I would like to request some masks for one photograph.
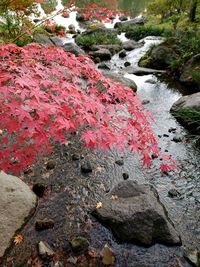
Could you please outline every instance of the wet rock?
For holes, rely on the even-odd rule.
[[[103,72],[104,76],[106,76],[106,77],[115,81],[121,83],[126,86],[131,88],[132,90],[136,92],[137,90],[137,86],[134,81],[128,78],[123,77],[123,75],[117,73],[111,72]]]
[[[170,66],[171,62],[176,59],[178,58],[177,54],[175,53],[173,49],[168,47],[164,45],[160,45],[152,49],[151,54],[152,64],[151,62],[152,68],[160,69],[164,69]]]
[[[180,194],[174,187],[172,190],[171,188],[168,192],[168,196],[172,198],[180,196]]]
[[[129,66],[125,68],[124,67],[124,71],[130,74],[134,74],[140,76],[150,74],[152,74],[165,73],[165,72],[166,71],[153,69],[140,67],[134,66]]]
[[[54,226],[54,221],[50,219],[44,218],[46,219],[41,220],[37,220],[35,224],[35,229],[38,231],[40,231],[53,228]]]
[[[99,57],[97,57],[93,59],[94,63],[98,64],[99,62],[100,64],[101,60]]]
[[[172,133],[176,132],[177,129],[172,127],[170,127],[168,131],[170,133]]]
[[[92,172],[92,167],[90,163],[91,162],[86,162],[82,164],[81,167],[81,172],[84,173],[88,173]]]
[[[183,140],[183,136],[181,135],[177,135],[173,137],[172,141],[176,142],[174,143],[182,142]]]
[[[200,133],[199,124],[197,121],[196,115],[195,114],[199,112],[200,108],[200,93],[196,93],[194,94],[193,94],[185,96],[182,97],[173,104],[170,110],[171,113],[176,117],[179,122],[193,132],[198,133]]]
[[[124,161],[122,160],[116,160],[115,163],[120,166],[123,166],[124,165]]]
[[[95,58],[98,57],[101,61],[106,60],[110,60],[112,56],[111,52],[107,49],[103,48],[101,49],[100,49],[96,51],[91,51],[90,50],[89,55]]]
[[[102,255],[102,263],[105,265],[113,265],[115,262],[115,257],[113,252],[111,248],[106,244],[103,249],[101,253]]]
[[[82,237],[77,237],[73,239],[72,239],[70,243],[71,243],[72,251],[76,253],[80,252],[84,252],[88,250],[89,245],[89,241],[86,238]]]
[[[127,41],[123,43],[123,49],[127,51],[131,51],[137,48],[139,48],[143,46],[145,44],[141,42],[135,42],[137,41],[129,40],[131,41]]]
[[[52,257],[56,254],[55,253],[52,249],[47,242],[41,241],[40,241],[38,245],[38,249],[40,257],[45,258]]]
[[[52,41],[51,41],[49,37],[44,34],[36,33],[38,34],[35,34],[33,39],[34,41],[34,42],[44,45],[48,46],[52,46],[54,45]]]
[[[32,188],[33,191],[37,196],[41,198],[41,196],[42,198],[44,194],[46,189],[46,185],[44,183],[40,182],[36,183],[35,183]]]
[[[127,61],[124,63],[125,68],[126,67],[127,67],[131,65],[131,63]]]
[[[119,18],[120,21],[127,21],[128,19],[129,18],[125,15],[121,15]]]
[[[185,249],[184,252],[184,256],[188,259],[189,259],[190,262],[194,264],[194,266],[199,267],[200,265],[200,254],[197,249]]]
[[[122,175],[124,180],[127,180],[129,178],[129,174],[127,173],[123,173]]]
[[[8,175],[2,171],[0,173],[0,241],[1,239],[0,246],[0,257],[2,257],[6,248],[10,245],[10,242],[16,231],[24,224],[25,220],[36,205],[37,201],[35,194],[30,190],[29,186],[25,184],[22,180],[17,177],[10,175]]]
[[[111,68],[112,67],[108,64],[104,62],[103,62],[99,64],[98,67],[100,69],[105,69],[110,70]]]
[[[145,81],[145,83],[156,84],[156,81],[152,79],[149,79]]]
[[[167,134],[163,134],[163,137],[169,137],[169,135]]]
[[[114,26],[114,28],[119,28],[123,26],[138,25],[144,25],[144,24],[147,20],[145,17],[141,16],[142,17],[137,17],[133,19],[126,21],[120,22],[116,22]]]
[[[60,46],[61,48],[64,44],[64,42],[63,38],[57,37],[58,36],[54,36],[50,37],[50,39],[53,43],[55,46]]]
[[[150,103],[150,100],[146,99],[142,101],[142,104],[145,105]]]
[[[47,162],[46,167],[49,171],[50,170],[55,168],[56,164],[56,160],[52,159],[51,159]]]
[[[72,156],[72,160],[75,161],[80,159],[80,154],[76,153],[75,152]]]
[[[78,13],[76,15],[76,20],[82,22],[86,21],[85,20],[84,14]]]
[[[71,30],[75,31],[75,27],[74,24],[70,24],[68,27],[69,30]]]
[[[199,88],[197,80],[195,80],[195,73],[199,73],[200,71],[200,54],[194,55],[191,59],[186,62],[183,68],[182,73],[179,80],[180,80],[180,82],[188,86],[189,87],[194,87],[199,89],[200,91],[200,86]]]
[[[102,200],[102,207],[99,209],[95,209],[94,214],[101,221],[109,227],[117,238],[122,241],[135,242],[144,245],[151,245],[155,243],[160,243],[168,245],[177,245],[181,243],[178,235],[172,224],[169,220],[163,206],[160,204],[156,190],[152,187],[148,185],[139,185],[133,181],[128,180],[120,183]],[[114,200],[110,197],[117,194],[118,198]]]
[[[65,52],[69,52],[76,55],[77,56],[86,56],[86,54],[79,46],[74,43],[65,43],[63,46]]]
[[[126,50],[124,48],[121,52],[120,50],[119,57],[122,58],[126,57],[127,53],[126,55]]]
[[[105,49],[109,50],[112,55],[114,55],[114,54],[119,52],[122,48],[121,45],[115,44],[109,44],[105,45],[92,45],[90,48],[90,50],[95,51],[102,50],[100,49]]]

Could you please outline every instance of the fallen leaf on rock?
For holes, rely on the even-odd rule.
[[[93,250],[89,250],[88,253],[88,254],[91,258],[95,258],[99,257],[99,255],[97,251]]]
[[[117,200],[118,198],[118,196],[116,195],[112,195],[111,198],[111,200]]]
[[[19,234],[14,237],[14,241],[15,245],[19,244],[24,240],[24,236],[20,234]]]
[[[115,257],[113,252],[111,248],[106,244],[105,245],[102,251],[102,258],[103,256],[102,263],[105,265],[110,265],[114,264],[115,260]]]
[[[96,207],[96,209],[98,209],[102,208],[102,202],[97,202]]]

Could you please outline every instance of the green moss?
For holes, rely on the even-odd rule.
[[[92,33],[85,34],[79,35],[76,39],[76,43],[80,46],[85,47],[83,48],[88,48],[93,45],[98,45],[115,44],[121,44],[121,41],[118,39],[116,34],[110,32],[102,31],[95,31]]]

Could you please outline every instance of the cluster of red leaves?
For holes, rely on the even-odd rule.
[[[149,114],[144,112],[140,101],[130,88],[125,87],[106,78],[94,68],[92,61],[88,58],[83,56],[77,57],[70,53],[64,52],[62,48],[50,47],[44,47],[37,44],[31,44],[21,48],[10,44],[0,46],[0,160],[0,169],[7,171],[19,172],[32,164],[38,155],[51,152],[53,144],[57,141],[65,144],[77,129],[86,146],[91,148],[112,149],[110,148],[127,149],[140,154],[145,165],[149,166],[152,161],[151,154],[158,155],[159,151],[156,139],[148,123]]]
[[[125,12],[114,10],[112,10],[107,8],[103,6],[101,6],[95,3],[86,3],[85,2],[84,7],[78,7],[78,5],[76,5],[76,1],[72,1],[66,6],[66,10],[68,10],[68,12],[67,11],[63,12],[66,13],[66,14],[71,11],[73,10],[78,12],[79,13],[83,14],[85,22],[86,21],[96,19],[100,21],[110,21],[110,19],[114,16],[119,15]]]

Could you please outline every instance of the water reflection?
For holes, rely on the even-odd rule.
[[[82,6],[86,3],[96,3],[102,5],[102,4],[109,8],[114,9],[124,10],[129,12],[132,16],[136,16],[143,12],[146,8],[148,3],[149,3],[153,0],[95,0],[80,0],[76,2],[78,6]],[[67,5],[70,1],[71,0],[62,0],[63,5]]]

